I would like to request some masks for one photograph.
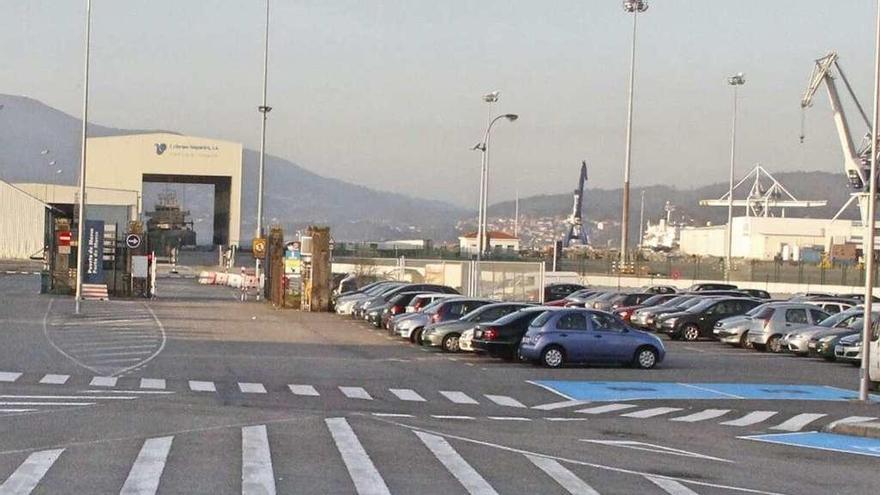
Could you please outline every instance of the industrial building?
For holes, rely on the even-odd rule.
[[[42,257],[45,241],[44,231],[49,218],[50,206],[24,191],[0,179],[0,259],[12,259],[17,260],[28,259],[32,257]]]
[[[732,229],[731,251],[732,257],[763,260],[783,259],[798,260],[800,251],[805,248],[830,252],[833,245],[862,242],[863,228],[859,221],[805,218],[763,217],[744,216],[733,218]],[[702,227],[686,227],[680,229],[680,249],[682,253],[690,255],[723,257],[725,253],[727,225]]]
[[[501,251],[516,252],[520,250],[519,240],[517,237],[507,233],[498,231],[489,231],[487,236],[489,240],[488,245],[490,251]],[[461,254],[476,254],[478,250],[478,240],[476,232],[471,232],[459,237],[459,243]]]

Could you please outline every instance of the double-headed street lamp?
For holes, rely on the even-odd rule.
[[[635,58],[636,34],[636,20],[638,14],[644,12],[649,8],[646,0],[624,0],[623,7],[626,12],[633,14],[631,56],[628,95],[628,108],[626,130],[626,141],[622,213],[621,224],[620,262],[627,261],[628,241],[629,205],[629,191],[631,156],[633,101]]]
[[[732,230],[733,208],[733,198],[734,178],[736,135],[738,92],[738,87],[745,84],[745,78],[744,74],[740,72],[728,78],[728,84],[733,87],[733,113],[731,135],[730,168],[729,173],[728,208],[728,219],[726,233],[726,242],[725,253],[726,267],[725,271],[727,281],[729,279],[732,268]]]
[[[505,119],[511,122],[518,120],[518,114],[502,114],[489,121],[485,132],[483,141],[474,147],[482,152],[481,184],[480,224],[478,227],[478,246],[477,260],[481,260],[481,255],[489,249],[487,224],[488,208],[489,174],[489,149],[492,127],[500,120]]]

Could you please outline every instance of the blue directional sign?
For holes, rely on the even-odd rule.
[[[819,432],[801,432],[795,433],[771,434],[739,437],[743,439],[786,445],[869,456],[880,457],[880,439],[851,436]]]
[[[616,382],[548,380],[531,382],[571,400],[598,401],[615,401],[657,399],[742,399],[775,400],[814,400],[835,401],[852,400],[858,397],[857,392],[829,386],[809,385],[774,384],[706,383],[688,383],[625,381]],[[880,399],[874,395],[875,402]]]

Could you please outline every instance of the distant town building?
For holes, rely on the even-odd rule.
[[[498,250],[515,252],[520,250],[520,243],[518,238],[505,232],[499,231],[488,231],[489,245],[489,249],[493,251]],[[459,237],[459,246],[462,254],[476,254],[478,250],[477,239],[477,232],[470,232]]]

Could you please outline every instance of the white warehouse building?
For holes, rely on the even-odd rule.
[[[732,257],[763,260],[772,260],[778,256],[788,259],[797,260],[799,251],[803,248],[822,247],[826,253],[830,251],[831,245],[851,242],[861,244],[863,227],[859,221],[803,218],[769,217],[734,217],[733,221],[731,249]],[[726,225],[682,228],[680,232],[680,252],[690,255],[721,257],[725,255],[726,237]]]
[[[0,259],[24,260],[34,256],[42,256],[45,240],[44,232],[47,219],[47,210],[50,206],[22,190],[0,179],[0,236]]]

